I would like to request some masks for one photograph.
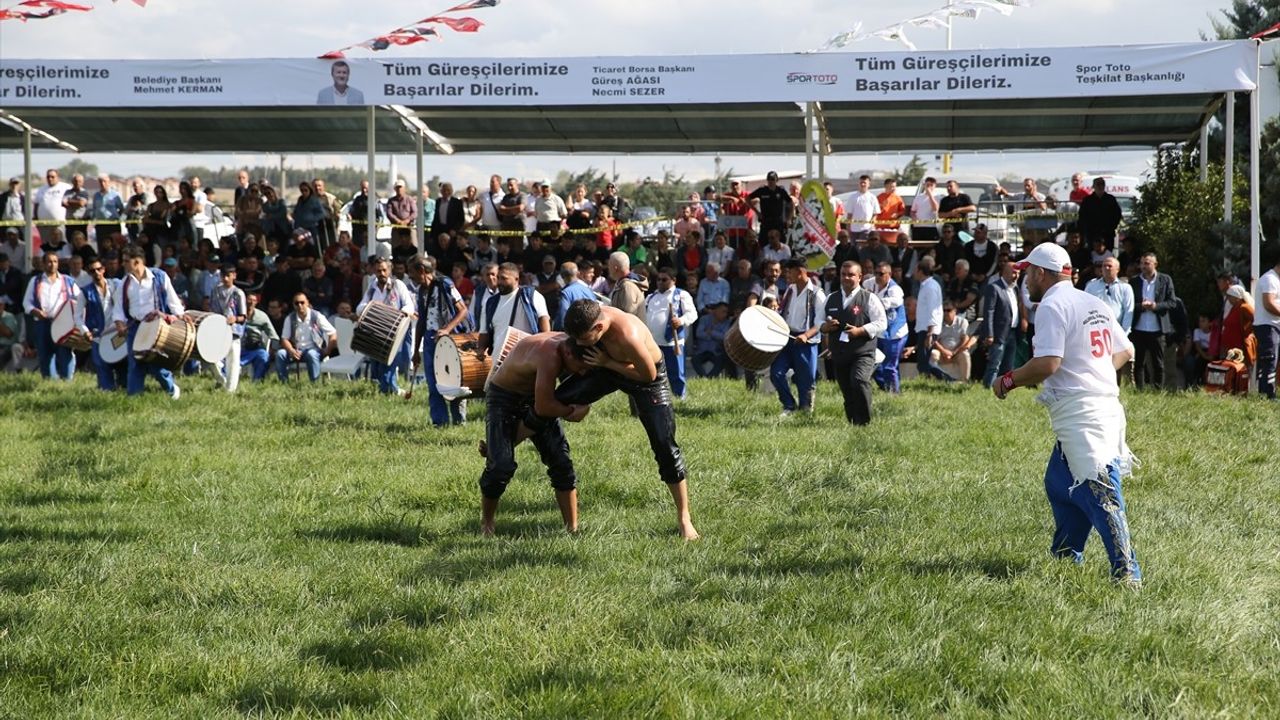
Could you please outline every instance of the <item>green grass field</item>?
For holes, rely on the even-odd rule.
[[[377,397],[370,386],[336,382],[321,386],[248,385],[234,398],[214,391],[210,380],[187,378],[177,404],[153,389],[139,400],[98,394],[84,373],[70,386],[0,375],[0,717],[212,717],[324,715],[398,717],[841,717],[849,715],[1083,717],[1280,715],[1280,501],[1276,405],[1199,396],[1126,395],[1132,447],[1144,464],[1126,486],[1134,538],[1147,581],[1139,594],[1112,587],[1096,535],[1083,568],[1048,558],[1051,519],[1040,478],[1052,444],[1046,417],[1027,390],[1000,404],[983,391],[912,383],[901,398],[876,395],[878,421],[868,430],[845,426],[834,385],[822,384],[817,415],[778,421],[776,400],[727,381],[695,381],[677,413],[699,543],[677,540],[669,497],[623,397],[611,397],[568,433],[579,472],[583,532],[566,537],[536,454],[527,445],[500,512],[498,538],[478,537],[479,422],[442,431],[428,427],[424,389],[412,403]]]

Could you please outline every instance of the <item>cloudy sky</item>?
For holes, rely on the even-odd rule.
[[[444,41],[374,53],[353,50],[351,57],[575,56],[594,55],[714,54],[805,51],[861,21],[864,30],[878,29],[941,7],[947,0],[901,0],[896,3],[809,0],[713,2],[681,0],[505,0],[497,7],[471,13],[487,25],[474,35],[449,34]],[[26,23],[0,22],[0,58],[174,58],[309,57],[377,35],[460,1],[364,3],[347,0],[150,0],[144,9],[129,1],[81,0],[96,10]],[[1036,0],[1030,8],[1019,8],[1008,18],[987,12],[978,20],[956,19],[955,48],[1042,47],[1195,41],[1207,33],[1229,0]],[[460,182],[478,182],[490,174],[553,175],[557,170],[616,167],[623,180],[660,175],[666,168],[694,179],[712,175],[711,157],[469,155],[462,157],[429,157],[428,172]],[[1110,169],[1136,174],[1145,169],[1150,153],[1091,152],[961,154],[956,157],[956,172],[1062,177],[1076,169]],[[115,174],[170,175],[189,163],[211,166],[278,163],[276,156],[240,155],[84,154],[84,158]],[[841,176],[863,169],[900,167],[910,157],[894,154],[839,156],[828,160],[828,175]],[[804,169],[804,157],[725,156],[724,164],[743,175],[774,168]],[[908,36],[922,50],[946,48],[944,30],[914,29]],[[290,165],[365,164],[362,156],[290,157]],[[21,173],[21,153],[0,152],[0,177]],[[850,50],[901,50],[898,44],[875,39],[861,41]],[[38,152],[39,167],[63,164],[69,153]],[[412,157],[399,157],[401,174],[414,166]]]

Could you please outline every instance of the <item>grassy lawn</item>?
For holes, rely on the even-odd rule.
[[[983,391],[912,383],[900,398],[876,395],[878,419],[869,430],[845,426],[835,386],[822,384],[816,416],[779,421],[777,400],[730,382],[695,381],[677,413],[699,543],[677,540],[669,497],[624,398],[612,396],[569,432],[580,480],[583,533],[565,537],[537,455],[528,446],[499,513],[499,537],[485,541],[477,533],[482,405],[473,403],[471,425],[441,431],[428,427],[424,389],[412,403],[381,398],[367,385],[247,386],[234,398],[214,391],[210,380],[187,378],[177,404],[154,389],[138,400],[98,394],[85,373],[70,386],[0,375],[0,717],[211,717],[320,715],[402,717],[835,717],[848,715],[1102,717],[1280,715],[1280,408],[1255,400],[1127,394],[1131,445],[1144,464],[1126,486],[1132,529],[1147,583],[1140,594],[1114,588],[1096,535],[1083,568],[1049,559],[1051,519],[1041,480],[1052,441],[1044,413],[1027,390],[1000,404]]]

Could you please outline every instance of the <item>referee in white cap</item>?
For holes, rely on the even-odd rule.
[[[1110,308],[1099,299],[1073,287],[1069,253],[1052,242],[1037,246],[1017,267],[1024,272],[1031,300],[1039,302],[1032,360],[1001,377],[992,387],[1000,400],[1017,387],[1043,385],[1037,400],[1047,407],[1057,441],[1045,473],[1045,487],[1056,523],[1051,550],[1056,557],[1083,562],[1085,543],[1091,528],[1098,531],[1110,559],[1112,578],[1135,589],[1141,585],[1141,572],[1131,542],[1121,485],[1122,477],[1129,475],[1134,459],[1125,441],[1126,422],[1115,374],[1132,356],[1132,347]]]

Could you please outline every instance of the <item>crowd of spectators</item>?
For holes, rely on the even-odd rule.
[[[681,205],[671,231],[645,238],[629,223],[635,211],[614,185],[564,188],[563,196],[545,180],[528,184],[493,174],[483,190],[469,184],[459,197],[449,181],[411,194],[401,180],[385,203],[372,198],[366,181],[344,209],[320,179],[298,182],[298,196],[291,208],[266,180],[251,182],[244,172],[225,206],[196,177],[181,181],[176,199],[135,179],[126,198],[103,175],[92,194],[79,174],[65,184],[52,169],[34,199],[38,218],[65,224],[41,227],[43,249],[64,259],[62,271],[86,285],[85,263],[99,261],[108,279],[122,278],[121,253],[127,243],[144,248],[149,265],[163,269],[187,308],[205,309],[226,265],[236,268],[235,283],[264,314],[279,337],[295,294],[304,293],[315,312],[350,319],[372,279],[362,221],[374,201],[376,219],[394,224],[390,243],[379,243],[372,253],[391,258],[393,275],[416,291],[413,260],[430,256],[437,276],[449,278],[469,309],[464,329],[484,331],[485,298],[498,291],[497,268],[515,267],[519,283],[539,293],[553,328],[572,299],[594,295],[648,320],[659,346],[692,374],[744,376],[755,387],[761,379],[734,366],[723,342],[737,314],[754,303],[776,306],[788,286],[782,275],[793,251],[785,236],[800,203],[798,184],[784,189],[774,172],[751,193],[735,180],[728,189],[707,188]],[[1034,336],[1036,308],[1012,264],[1038,242],[1061,242],[1073,260],[1077,285],[1109,303],[1138,348],[1132,378],[1139,387],[1164,386],[1168,347],[1189,387],[1199,383],[1206,364],[1240,348],[1251,365],[1259,360],[1254,324],[1280,325],[1270,310],[1257,308],[1236,278],[1221,277],[1222,313],[1187,319],[1169,276],[1158,271],[1158,258],[1123,238],[1117,246],[1110,199],[1101,180],[1077,201],[1090,208],[1088,223],[1026,233],[1021,248],[989,241],[984,224],[969,225],[973,202],[949,181],[944,197],[922,192],[908,208],[891,178],[877,194],[865,176],[850,203],[837,205],[838,237],[832,262],[805,277],[826,294],[839,291],[838,268],[849,260],[861,266],[865,287],[906,316],[887,364],[913,360],[919,372],[946,380],[986,382],[1024,357]],[[30,367],[35,351],[28,326],[18,321],[28,280],[10,261],[20,250],[18,227],[5,227],[5,245],[0,247],[0,355],[8,368]],[[269,332],[246,334],[244,352],[275,350]],[[0,209],[10,213],[21,191],[15,180],[0,198]],[[1032,180],[1012,202],[1041,203]],[[897,391],[897,377],[877,372],[882,388]],[[427,233],[419,238],[413,228],[420,213]],[[202,230],[212,224],[216,242]],[[339,228],[354,219],[354,232]]]

